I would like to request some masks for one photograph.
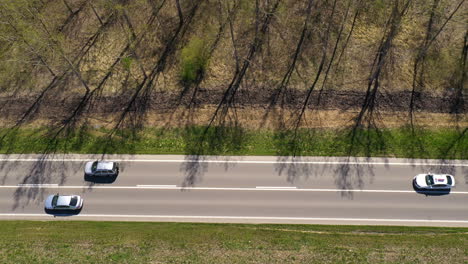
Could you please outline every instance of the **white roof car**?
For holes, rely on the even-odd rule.
[[[449,189],[455,186],[455,180],[453,176],[448,174],[435,174],[429,173],[427,174],[420,174],[416,175],[413,179],[413,182],[417,188],[422,189]]]
[[[85,164],[85,170],[84,168],[85,175],[92,176],[117,176],[119,172],[119,166],[117,162],[109,161],[90,161]]]
[[[45,202],[45,209],[52,210],[77,210],[81,209],[83,204],[83,200],[80,196],[76,195],[64,195],[54,194],[56,195],[52,195],[48,196]]]

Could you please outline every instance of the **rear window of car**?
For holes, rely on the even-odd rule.
[[[426,175],[426,184],[428,185],[432,185],[434,184],[434,180],[432,175]]]
[[[447,176],[447,183],[448,185],[452,185],[452,178],[451,177],[447,175],[446,178]]]
[[[72,206],[76,206],[77,204],[78,198],[76,197],[72,197],[71,201],[70,202],[71,207]]]
[[[96,160],[95,163],[94,161],[91,167],[91,169],[94,173],[96,171],[98,163]]]

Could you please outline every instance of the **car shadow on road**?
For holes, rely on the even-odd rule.
[[[427,196],[439,196],[446,195],[450,194],[451,190],[452,189],[435,190],[431,190],[421,189],[417,187],[416,186],[413,180],[412,186],[416,193],[421,194],[423,194]]]
[[[62,217],[73,216],[77,215],[81,212],[82,208],[78,210],[56,210],[44,209],[45,213],[51,215],[52,215],[55,217]]]
[[[87,182],[102,184],[110,184],[116,181],[118,175],[110,176],[96,176],[84,175],[84,180]]]

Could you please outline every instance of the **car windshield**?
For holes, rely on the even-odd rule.
[[[55,195],[52,200],[52,206],[56,207],[55,206],[57,205],[57,201],[59,196],[57,195]]]
[[[446,178],[447,176],[447,183],[448,185],[452,185],[452,178],[451,177],[447,175]]]
[[[76,206],[77,205],[78,197],[75,196],[71,198],[70,205],[72,206]]]
[[[96,160],[95,163],[94,161],[91,167],[91,169],[93,172],[96,171],[98,163]]]
[[[434,184],[434,182],[433,175],[426,175],[426,184],[429,186]]]

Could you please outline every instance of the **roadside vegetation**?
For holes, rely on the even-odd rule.
[[[319,130],[301,129],[294,131],[247,130],[242,128],[224,127],[192,127],[165,129],[144,129],[136,133],[131,130],[125,130],[114,133],[113,137],[107,136],[113,132],[103,128],[74,131],[66,137],[55,137],[47,127],[32,129],[23,129],[13,132],[0,130],[4,137],[4,141],[9,143],[0,145],[0,153],[44,153],[143,154],[175,154],[198,155],[268,155],[291,156],[359,156],[427,158],[450,159],[468,159],[468,137],[461,137],[457,130],[444,128],[436,129],[419,129],[415,132],[410,128],[375,130],[339,130],[323,129]]]
[[[213,154],[345,155],[465,158],[468,123],[465,86],[468,32],[466,25],[467,2],[463,0],[315,0],[300,1],[284,0],[234,1],[200,0],[193,1],[171,0],[134,1],[120,0],[20,0],[16,1],[0,0],[0,148],[2,152],[101,152]],[[317,117],[328,111],[337,111],[336,115],[317,122]],[[443,122],[437,118],[427,121],[426,116],[446,115]],[[74,144],[65,146],[64,140],[71,139]],[[117,148],[113,142],[120,142],[122,149]],[[332,128],[325,123],[335,121]],[[250,112],[250,119],[241,117]]]
[[[412,263],[466,263],[468,254],[466,246],[468,242],[468,228],[397,227],[371,226],[277,225],[222,224],[112,222],[46,221],[1,221],[0,258],[1,263],[164,263]]]

